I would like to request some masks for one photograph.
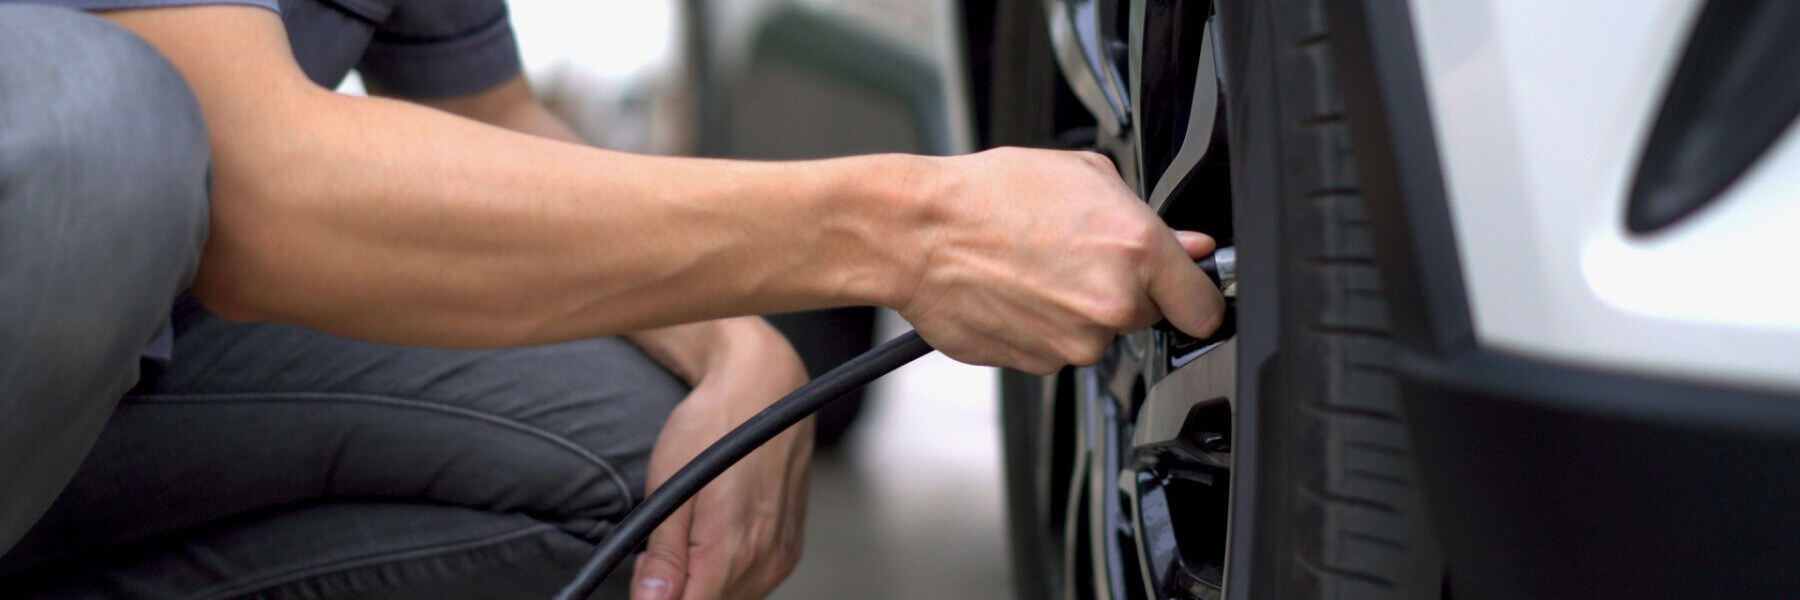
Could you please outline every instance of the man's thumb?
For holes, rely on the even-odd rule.
[[[1218,289],[1192,261],[1203,252],[1210,253],[1216,244],[1209,236],[1191,232],[1177,232],[1176,238],[1185,256],[1167,256],[1160,264],[1160,268],[1150,274],[1147,292],[1165,318],[1174,326],[1191,336],[1203,338],[1215,332],[1222,319],[1224,301]]]
[[[654,531],[647,541],[646,550],[636,561],[634,571],[634,580],[630,590],[630,600],[675,600],[681,597],[682,590],[686,582],[689,540],[688,536],[693,514],[691,506],[684,506]]]
[[[1189,257],[1196,260],[1214,252],[1217,247],[1216,241],[1211,237],[1205,234],[1193,231],[1177,230],[1174,235],[1178,243]]]

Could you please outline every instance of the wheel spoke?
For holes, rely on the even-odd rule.
[[[1231,459],[1230,440],[1237,343],[1230,337],[1218,341],[1206,340],[1205,346],[1145,393],[1140,385],[1127,397],[1119,397],[1120,363],[1136,363],[1141,373],[1143,360],[1126,360],[1127,348],[1116,348],[1101,366],[1076,370],[1072,396],[1076,453],[1067,491],[1064,579],[1071,598],[1102,600],[1160,600],[1172,598],[1218,598],[1222,579]]]
[[[1064,547],[1063,568],[1064,588],[1070,595],[1069,600],[1085,600],[1094,596],[1083,583],[1092,581],[1088,566],[1092,562],[1090,532],[1086,525],[1088,521],[1088,496],[1086,492],[1089,466],[1094,460],[1090,441],[1092,429],[1087,408],[1091,402],[1087,394],[1081,393],[1082,384],[1078,373],[1074,401],[1075,455],[1072,462],[1064,522]]]

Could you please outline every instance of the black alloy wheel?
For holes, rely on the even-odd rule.
[[[1228,324],[1208,340],[1154,330],[1119,337],[1099,364],[1043,378],[1016,372],[1002,373],[1002,421],[1018,598],[1121,600],[1247,598],[1302,599],[1351,598],[1423,600],[1447,597],[1440,553],[1427,526],[1404,420],[1389,369],[1391,320],[1375,269],[1332,65],[1332,46],[1319,0],[1201,1],[1193,0],[998,0],[990,12],[991,43],[973,53],[990,86],[978,97],[986,112],[986,144],[1091,149],[1110,155],[1126,180],[1174,227],[1205,232],[1244,255],[1237,282],[1227,282]]]

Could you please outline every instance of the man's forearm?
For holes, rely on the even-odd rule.
[[[691,386],[732,367],[721,362],[732,360],[747,361],[758,369],[778,368],[798,360],[779,332],[758,317],[740,317],[697,322],[629,332],[623,335]],[[493,89],[471,96],[446,100],[414,101],[461,116],[522,133],[564,142],[582,143],[581,137],[533,96],[522,76]],[[771,399],[745,396],[741,398],[760,407]],[[759,373],[764,377],[777,374]]]
[[[310,120],[293,135],[236,140],[259,148],[220,147],[215,233],[196,287],[203,297],[267,317],[371,339],[458,346],[547,342],[741,314],[776,312],[833,304],[882,303],[903,257],[873,251],[887,246],[886,233],[909,230],[877,226],[915,218],[890,191],[906,176],[899,158],[864,158],[809,165],[707,161],[625,155],[527,137],[397,103],[323,95],[292,115]]]
[[[267,74],[213,69],[188,72],[210,121],[216,159],[213,232],[194,288],[204,301],[229,317],[278,320],[365,339],[446,346],[488,346],[574,339],[720,317],[856,303],[887,303],[910,262],[890,233],[915,229],[896,225],[928,218],[905,202],[910,157],[870,157],[811,163],[754,163],[634,156],[527,136],[394,100],[346,97],[290,80],[270,80],[268,93],[254,98],[208,90],[235,89],[208,78]],[[178,66],[229,49],[186,46],[171,32],[210,24],[188,23],[146,30]]]

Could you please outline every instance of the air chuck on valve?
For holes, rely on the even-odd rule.
[[[1235,247],[1228,246],[1216,250],[1213,254],[1200,259],[1195,263],[1222,289],[1229,288],[1231,284],[1235,282],[1235,268],[1236,258]]]

